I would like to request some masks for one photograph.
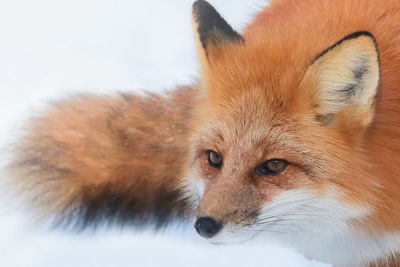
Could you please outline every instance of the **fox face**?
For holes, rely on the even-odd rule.
[[[28,124],[26,134],[14,148],[6,171],[17,195],[38,211],[39,217],[55,219],[55,226],[73,226],[83,229],[91,225],[98,226],[105,222],[119,225],[164,227],[175,220],[195,217],[194,226],[198,233],[212,243],[225,244],[259,241],[263,244],[270,241],[294,248],[308,257],[339,266],[364,266],[370,264],[394,265],[399,262],[400,234],[400,89],[399,0],[275,1],[258,15],[242,34],[237,33],[205,0],[197,0],[193,6],[193,20],[202,65],[202,80],[194,86],[183,87],[163,95],[77,96],[54,104],[40,116],[34,116]]]
[[[368,32],[357,32],[346,36],[320,51],[308,47],[287,45],[258,37],[245,38],[236,33],[206,1],[197,1],[194,6],[194,23],[198,33],[198,40],[203,66],[203,93],[196,111],[191,137],[191,156],[187,167],[186,184],[189,188],[196,216],[195,229],[204,237],[215,243],[234,243],[260,239],[275,240],[296,247],[302,252],[326,259],[329,255],[322,255],[327,247],[345,252],[351,260],[351,243],[356,240],[368,239],[359,230],[373,210],[371,202],[376,198],[373,193],[376,184],[367,178],[362,168],[362,152],[375,112],[375,101],[380,77],[378,48],[374,36]]]

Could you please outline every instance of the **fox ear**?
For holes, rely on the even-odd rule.
[[[379,55],[375,38],[370,32],[356,32],[344,38],[318,56],[310,65],[306,73],[306,78],[311,75],[317,89],[316,94],[317,99],[315,105],[318,120],[324,124],[332,123],[336,114],[349,112],[344,116],[354,119],[361,119],[363,125],[369,124],[372,120],[374,112],[374,99],[377,93],[379,81]]]
[[[214,7],[204,0],[197,0],[193,5],[193,21],[196,32],[198,42],[201,46],[200,50],[203,60],[207,60],[209,61],[212,56],[218,53],[218,48],[221,48],[224,44],[235,43],[243,43],[244,41],[241,35],[234,30],[221,16]]]

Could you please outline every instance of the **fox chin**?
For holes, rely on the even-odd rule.
[[[194,228],[203,237],[215,244],[259,242],[274,242],[296,249],[308,257],[339,266],[400,266],[400,260],[400,119],[400,2],[396,0],[301,0],[276,0],[259,13],[243,33],[236,32],[208,1],[198,0],[193,4],[193,22],[201,65],[201,78],[198,84],[179,88],[162,95],[149,94],[145,95],[121,94],[110,96],[80,95],[54,103],[45,111],[26,122],[26,134],[18,141],[10,160],[8,176],[15,192],[41,217],[56,216],[56,226],[72,225],[80,229],[106,224],[140,227],[144,226],[163,227],[176,220],[195,219]]]

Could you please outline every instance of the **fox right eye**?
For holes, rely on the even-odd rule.
[[[256,175],[261,176],[273,176],[277,175],[281,173],[285,170],[289,163],[285,160],[277,159],[273,159],[265,162],[259,165],[255,168],[255,171]]]
[[[216,168],[221,168],[223,160],[223,159],[222,155],[214,151],[210,150],[207,151],[208,155],[208,163],[211,167]]]

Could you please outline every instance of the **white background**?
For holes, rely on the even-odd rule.
[[[79,92],[112,93],[118,91],[150,90],[155,92],[191,83],[197,76],[198,65],[191,22],[191,0],[65,0],[0,0],[0,140],[3,154],[0,161],[5,162],[10,144],[17,139],[18,129],[29,114],[39,110],[49,100]],[[178,227],[156,235],[148,232],[136,233],[128,230],[104,229],[98,231],[75,234],[60,230],[50,231],[32,222],[26,211],[20,208],[17,201],[6,196],[8,189],[3,185],[0,203],[0,266],[36,267],[143,266],[323,266],[315,262],[309,261],[295,251],[273,246],[251,246],[220,247],[209,245],[194,234],[192,226]],[[237,30],[242,30],[258,10],[267,4],[262,0],[210,0]],[[2,174],[2,182],[7,180]]]

